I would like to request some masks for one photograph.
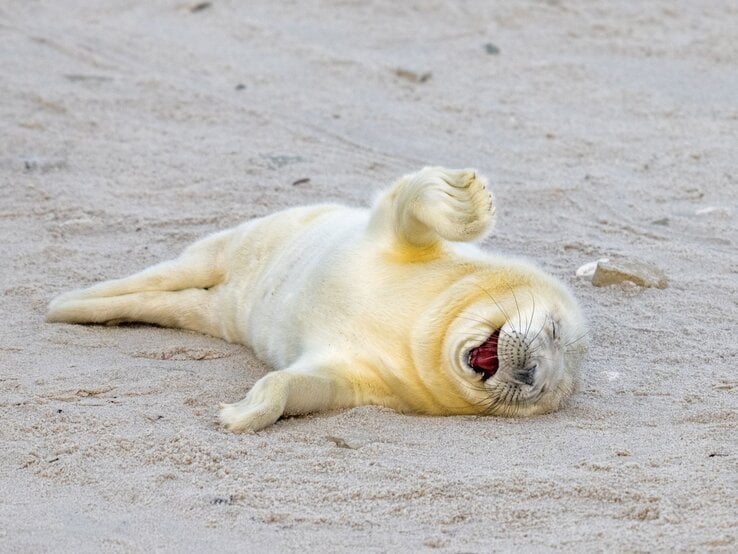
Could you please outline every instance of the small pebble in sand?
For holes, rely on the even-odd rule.
[[[606,262],[610,260],[607,258],[602,258],[593,262],[585,263],[576,270],[576,276],[583,278],[590,278],[594,275],[598,262]]]
[[[33,172],[37,171],[42,173],[46,173],[67,168],[67,164],[66,160],[60,159],[42,159],[34,158],[24,160],[24,169],[28,172]]]
[[[423,83],[429,80],[432,76],[431,72],[418,73],[414,71],[402,68],[395,69],[395,74],[399,77],[417,83]]]
[[[201,2],[194,5],[190,8],[190,12],[193,13],[199,12],[207,9],[211,7],[213,3],[209,2]]]
[[[497,46],[492,43],[488,43],[484,46],[486,54],[494,55],[498,55],[500,54],[500,50]]]
[[[655,265],[631,258],[602,260],[598,261],[592,278],[592,284],[599,287],[626,282],[630,282],[643,287],[653,287],[662,289],[667,287],[667,280],[663,271]]]
[[[694,200],[701,200],[704,196],[704,192],[700,189],[696,187],[691,187],[684,190],[687,199]]]
[[[352,442],[348,442],[344,439],[340,437],[334,436],[326,436],[325,438],[330,441],[334,443],[337,447],[342,448],[351,449],[355,449],[359,448],[359,445]]]

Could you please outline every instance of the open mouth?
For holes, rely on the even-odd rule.
[[[499,330],[497,330],[483,343],[469,352],[468,365],[476,372],[482,375],[482,380],[485,381],[495,374],[499,368],[498,351]]]

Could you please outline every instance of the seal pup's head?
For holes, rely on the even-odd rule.
[[[426,357],[420,372],[432,395],[441,403],[447,403],[448,412],[511,416],[523,416],[547,413],[558,409],[576,389],[579,379],[579,368],[586,352],[586,325],[576,301],[563,285],[534,266],[519,263],[502,271],[489,271],[467,276],[448,290],[432,319],[437,330],[443,329],[439,348],[432,353],[435,363]]]
[[[533,415],[556,410],[575,391],[579,378],[579,368],[584,354],[586,333],[582,319],[575,307],[529,288],[510,292],[514,297],[514,306],[504,299],[506,307],[498,301],[488,304],[483,302],[463,311],[449,336],[446,354],[454,357],[451,363],[454,371],[470,385],[465,396],[479,405],[483,413],[498,415]]]

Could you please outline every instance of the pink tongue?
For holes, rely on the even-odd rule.
[[[482,344],[471,351],[469,361],[469,365],[476,371],[484,374],[486,379],[494,375],[498,369],[499,365],[497,354],[497,350],[499,335],[499,330],[494,333]]]

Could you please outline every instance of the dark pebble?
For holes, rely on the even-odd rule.
[[[193,13],[199,12],[207,9],[211,7],[213,3],[209,2],[203,2],[196,4],[190,8],[190,12]]]

